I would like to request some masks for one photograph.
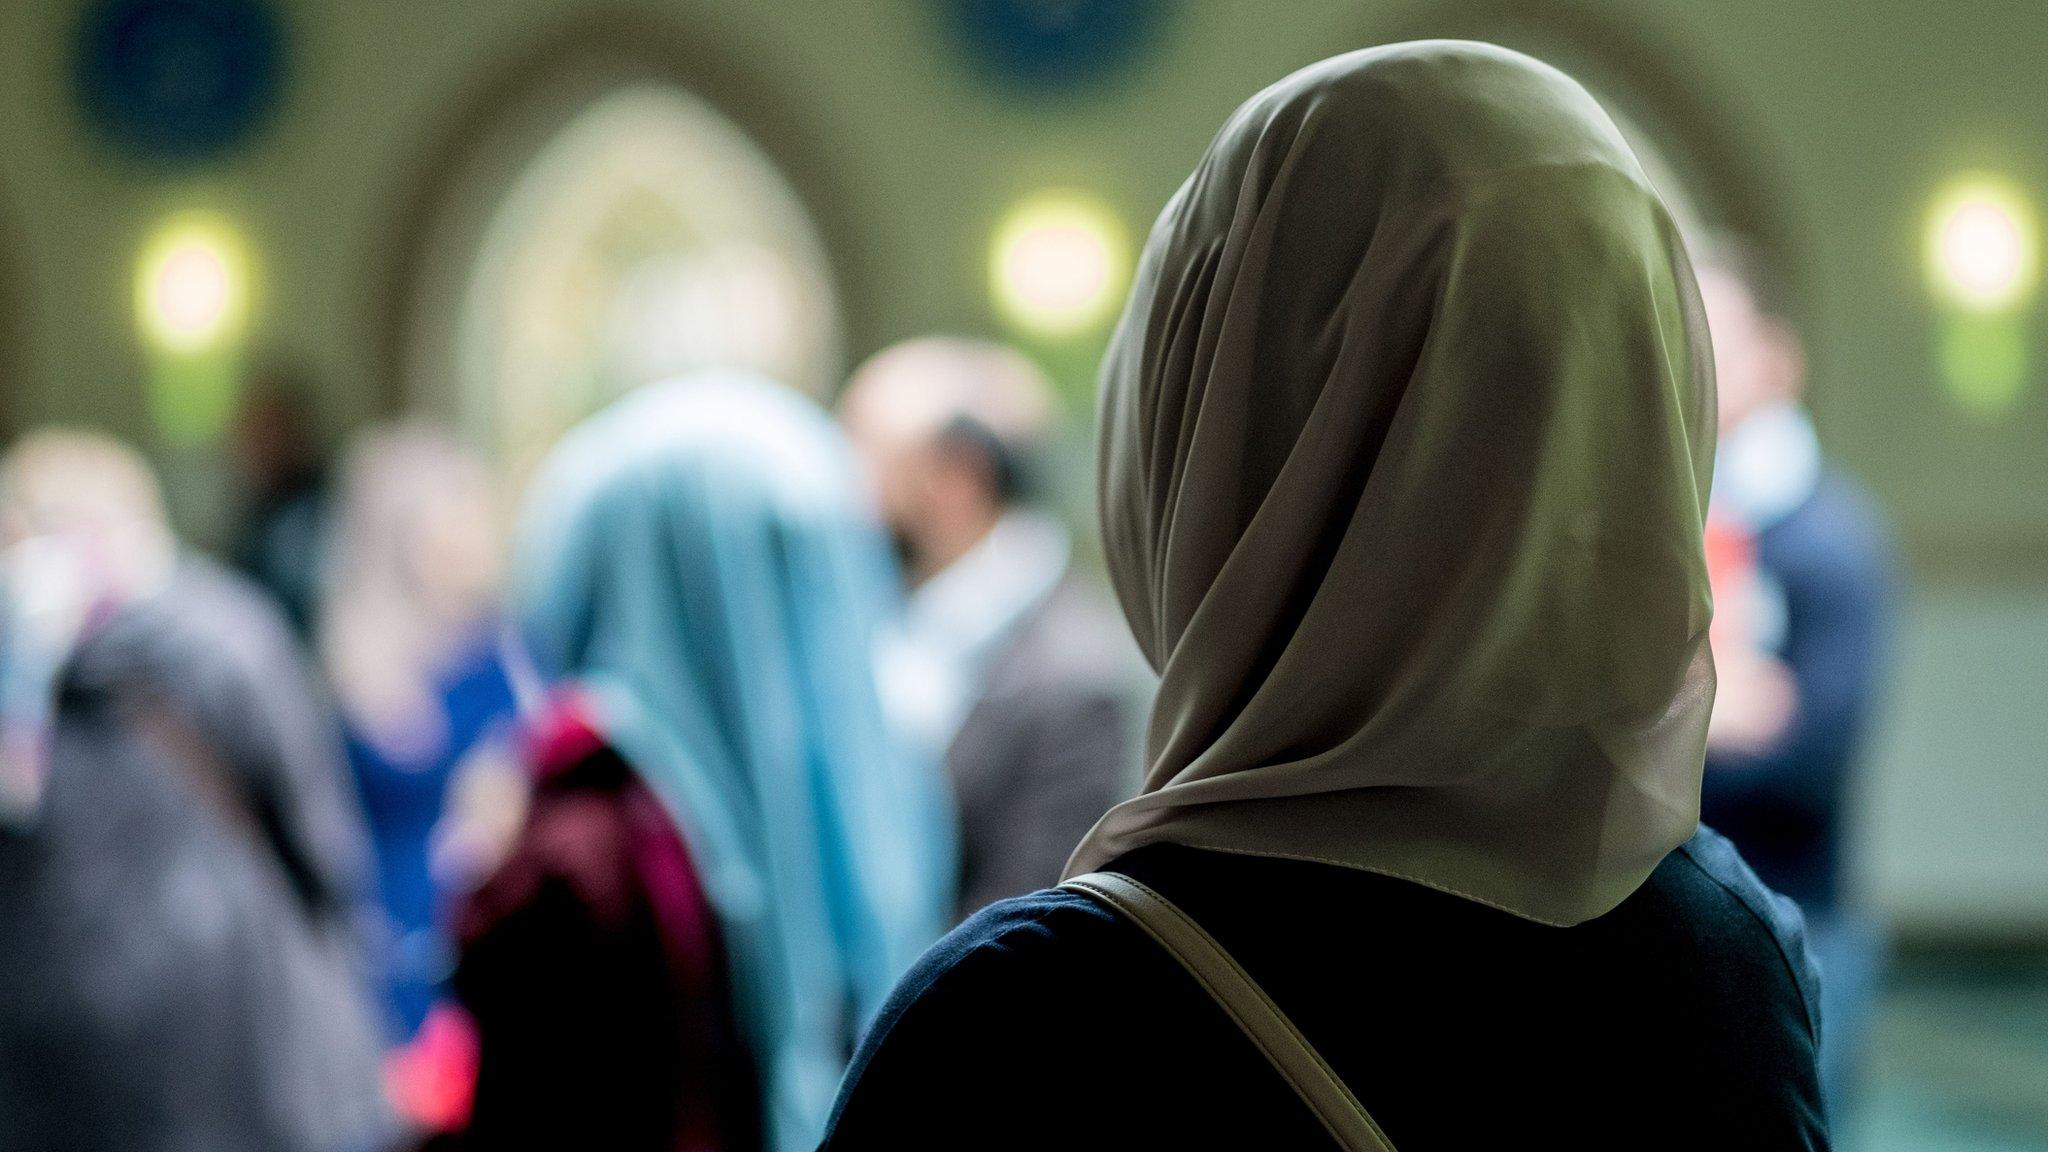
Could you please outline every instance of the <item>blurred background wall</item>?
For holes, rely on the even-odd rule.
[[[1911,593],[1887,715],[1864,787],[1861,874],[1905,934],[1996,939],[2048,934],[2048,781],[2048,313],[2037,300],[2022,315],[2027,388],[1993,405],[1962,403],[1937,368],[1945,323],[1922,266],[1921,241],[1929,206],[1957,173],[1992,169],[2038,197],[2048,189],[2048,90],[2040,69],[2048,7],[2031,0],[1821,2],[1596,0],[1567,4],[1222,0],[1165,4],[1147,41],[1099,79],[1024,89],[988,74],[941,4],[880,0],[682,0],[594,5],[572,0],[280,0],[284,73],[277,108],[246,144],[209,163],[173,164],[108,148],[80,110],[74,73],[82,3],[25,0],[0,6],[0,415],[15,430],[50,420],[101,425],[150,447],[168,473],[178,516],[199,539],[220,538],[227,490],[216,439],[164,433],[132,304],[138,257],[162,221],[196,209],[232,223],[245,247],[251,285],[245,357],[289,360],[313,382],[324,436],[412,407],[459,417],[457,336],[491,219],[556,134],[614,85],[653,78],[680,86],[743,131],[787,181],[812,230],[794,242],[830,279],[808,298],[834,309],[804,363],[824,390],[847,364],[890,341],[932,330],[1003,332],[987,288],[990,239],[1010,206],[1041,187],[1079,188],[1109,207],[1134,245],[1227,113],[1247,95],[1304,63],[1353,47],[1426,34],[1486,36],[1547,56],[1605,96],[1704,218],[1756,234],[1802,288],[1822,440],[1885,503],[1911,560]],[[1034,345],[1084,411],[1103,325]]]

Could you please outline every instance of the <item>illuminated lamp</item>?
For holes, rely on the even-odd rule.
[[[1018,204],[1004,218],[995,232],[991,253],[991,291],[997,311],[1005,321],[1028,335],[1055,338],[1075,336],[1098,328],[1121,304],[1130,264],[1127,238],[1120,219],[1103,204],[1081,193],[1058,191],[1035,194]]]
[[[2010,408],[2024,392],[2033,347],[2022,310],[2033,298],[2038,277],[2039,237],[2034,213],[2026,198],[2009,183],[1995,176],[1971,175],[1955,180],[1937,196],[1929,212],[1924,239],[1924,258],[1931,288],[1942,308],[1936,358],[1951,397],[1964,408],[1978,415],[1994,416]]]
[[[151,410],[160,432],[173,444],[193,447],[211,440],[231,418],[239,392],[242,339],[249,314],[251,279],[247,250],[235,230],[224,221],[208,214],[183,214],[164,222],[147,238],[137,263],[134,284],[136,320],[148,360]]]

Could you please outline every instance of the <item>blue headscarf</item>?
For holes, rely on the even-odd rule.
[[[724,930],[739,1023],[759,1062],[770,1149],[813,1148],[820,1138],[851,1043],[909,964],[944,928],[954,882],[953,822],[936,766],[912,758],[884,726],[873,676],[876,639],[895,605],[895,572],[842,440],[822,410],[790,390],[750,378],[708,375],[635,391],[568,434],[535,479],[522,526],[516,595],[536,656],[588,692],[604,734],[670,808]]]

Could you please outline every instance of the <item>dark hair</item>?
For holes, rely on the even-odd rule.
[[[1032,445],[1007,441],[981,420],[965,413],[953,416],[938,433],[937,442],[944,450],[963,453],[976,458],[985,468],[998,504],[1008,505],[1027,498],[1033,489],[1031,459],[1034,454]]]

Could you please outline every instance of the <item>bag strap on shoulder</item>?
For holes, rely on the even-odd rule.
[[[1392,1145],[1352,1092],[1271,998],[1212,936],[1177,906],[1145,884],[1121,873],[1102,871],[1074,877],[1060,887],[1095,898],[1138,926],[1183,966],[1247,1036],[1308,1106],[1340,1146],[1350,1152],[1393,1152]]]

